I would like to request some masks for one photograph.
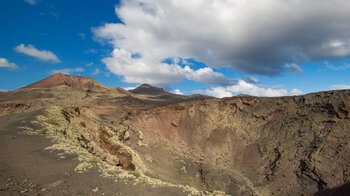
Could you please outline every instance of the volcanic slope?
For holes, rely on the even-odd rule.
[[[24,141],[21,146],[32,153],[35,160],[45,159],[48,167],[58,163],[62,169],[55,171],[54,175],[61,176],[62,180],[53,185],[44,182],[48,175],[35,178],[35,167],[27,168],[20,162],[31,161],[27,153],[13,160],[10,155],[15,153],[8,142],[2,143],[0,164],[3,175],[0,179],[0,187],[3,193],[12,193],[17,187],[6,189],[5,179],[18,173],[24,174],[35,182],[41,189],[25,188],[34,193],[43,189],[51,193],[64,194],[60,190],[79,175],[91,176],[94,172],[99,174],[105,183],[98,185],[81,182],[88,187],[83,192],[89,194],[119,192],[124,195],[135,193],[171,195],[299,195],[327,194],[339,190],[344,192],[350,179],[350,143],[350,90],[323,92],[291,97],[265,98],[245,96],[217,99],[199,95],[193,96],[184,96],[168,93],[161,89],[144,84],[133,90],[127,91],[117,88],[104,87],[93,79],[57,74],[48,78],[18,90],[0,94],[2,116],[1,120],[0,140],[7,141],[13,137],[12,142]],[[31,144],[37,140],[48,141],[46,150],[38,154],[43,147]],[[59,156],[56,161],[46,161],[51,154]],[[71,186],[67,191],[74,193],[81,190]],[[38,148],[31,151],[32,145]],[[14,167],[8,167],[14,162]],[[135,188],[128,188],[134,184]],[[71,176],[63,174],[68,172]]]
[[[59,73],[14,91],[2,92],[0,98],[0,116],[8,113],[15,112],[32,111],[52,105],[69,106],[113,106],[117,108],[125,107],[138,108],[150,108],[179,102],[204,99],[209,98],[209,97],[201,95],[186,96],[169,93],[161,89],[158,95],[149,95],[148,91],[144,90],[145,94],[141,93],[136,93],[134,94],[119,87],[112,88],[104,86],[91,78],[76,76],[70,76]],[[143,89],[143,86],[150,86],[145,84],[136,89]],[[156,86],[148,89],[151,91]],[[161,94],[163,96],[157,96]]]

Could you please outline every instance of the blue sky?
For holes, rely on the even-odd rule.
[[[188,94],[200,93],[218,97],[231,96],[239,94],[249,94],[259,96],[275,96],[294,95],[334,89],[350,89],[350,37],[348,33],[350,29],[350,3],[326,0],[321,5],[315,0],[296,3],[285,1],[262,0],[259,4],[251,0],[239,1],[224,1],[218,2],[205,0],[187,1],[164,0],[160,1],[130,0],[126,1],[106,0],[102,1],[92,0],[87,1],[77,0],[73,1],[61,0],[14,0],[12,1],[0,1],[0,90],[14,90],[59,72],[74,75],[91,77],[109,87],[134,87],[145,82],[174,92]]]

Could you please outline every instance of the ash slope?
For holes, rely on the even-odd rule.
[[[66,143],[70,143],[72,148],[78,148],[108,165],[115,166],[135,175],[145,183],[149,177],[173,185],[179,185],[201,191],[221,191],[233,195],[310,195],[323,192],[349,182],[350,142],[350,94],[350,90],[322,92],[303,96],[270,98],[248,97],[237,97],[218,99],[198,95],[188,97],[167,93],[161,89],[145,85],[131,91],[115,88],[104,87],[92,79],[58,74],[16,91],[0,94],[1,113],[7,118],[15,117],[19,113],[24,113],[41,109],[45,109],[44,115],[41,119],[39,134],[48,137],[64,138]]]

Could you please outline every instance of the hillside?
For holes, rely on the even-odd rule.
[[[146,84],[143,84],[138,87],[132,90],[130,90],[128,91],[134,94],[139,94],[152,95],[167,94],[167,92],[166,92],[161,88],[154,87],[150,85]]]
[[[198,100],[209,98],[208,96],[199,95],[191,96],[184,96],[170,93],[162,90],[151,95],[146,90],[144,93],[140,92],[133,93],[119,87],[106,87],[91,78],[76,76],[70,76],[59,73],[14,91],[4,93],[0,93],[0,116],[12,112],[34,111],[51,105],[70,106],[111,106],[119,108],[125,105],[137,108],[149,108],[187,101]],[[150,89],[159,89],[155,87],[149,86]],[[142,85],[137,89],[142,89],[144,85]]]
[[[134,90],[126,91],[120,88],[105,87],[92,79],[59,74],[48,78],[18,90],[0,94],[0,103],[2,115],[0,119],[0,153],[2,157],[0,161],[0,194],[15,194],[18,189],[27,190],[28,194],[42,193],[43,188],[49,194],[113,194],[117,191],[123,195],[135,194],[150,195],[307,195],[321,194],[348,193],[350,176],[350,90],[321,92],[300,96],[269,98],[242,96],[220,99],[212,98],[201,95],[187,96],[171,94],[159,88],[144,84]],[[41,189],[30,188],[29,182],[20,187],[14,182],[10,185],[7,178],[20,183],[27,178]],[[41,167],[50,168],[41,173],[36,177]],[[89,188],[82,190],[78,183]],[[14,159],[12,153],[19,153]]]
[[[106,88],[101,84],[99,83],[95,80],[91,78],[78,76],[69,76],[61,73],[57,73],[49,77],[29,85],[23,88],[40,88],[51,87],[61,85],[66,85],[68,86],[80,88],[85,90],[89,90],[101,88]]]

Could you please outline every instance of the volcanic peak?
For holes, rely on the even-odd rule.
[[[92,78],[79,76],[71,76],[60,73],[58,73],[49,77],[34,83],[23,88],[44,88],[56,86],[61,85],[66,85],[72,87],[80,87],[84,89],[101,88],[107,88]]]
[[[130,90],[128,91],[134,94],[139,94],[154,95],[163,94],[161,93],[166,93],[163,88],[160,88],[152,86],[148,84],[143,84],[138,87],[132,90]]]

